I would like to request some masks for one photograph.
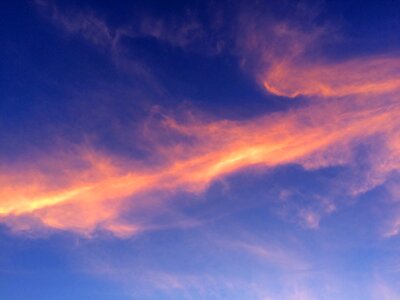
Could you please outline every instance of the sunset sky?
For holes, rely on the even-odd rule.
[[[165,300],[193,299],[220,300],[400,300],[400,2],[393,0],[370,1],[352,0],[289,1],[267,0],[198,1],[6,0],[1,2],[0,171],[0,300]]]

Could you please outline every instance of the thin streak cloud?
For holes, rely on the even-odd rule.
[[[351,163],[345,157],[358,144],[369,138],[380,136],[384,142],[382,150],[384,157],[375,156],[371,168],[371,175],[365,184],[367,190],[383,182],[388,173],[396,170],[398,166],[398,146],[397,133],[400,125],[395,116],[400,115],[400,108],[396,102],[382,105],[380,100],[369,99],[369,105],[357,104],[358,100],[345,98],[322,104],[311,104],[307,107],[287,112],[270,114],[256,119],[241,122],[227,121],[208,122],[199,120],[192,120],[182,124],[166,116],[161,123],[164,133],[188,140],[169,146],[158,140],[153,140],[152,156],[163,163],[142,165],[141,161],[129,159],[121,162],[120,158],[98,153],[93,150],[88,154],[83,151],[71,154],[61,164],[57,155],[48,162],[45,158],[32,166],[32,171],[22,171],[15,174],[9,171],[14,167],[3,168],[0,212],[4,223],[12,217],[11,226],[18,228],[19,222],[14,218],[31,216],[42,224],[51,228],[90,232],[98,227],[117,232],[119,227],[126,233],[128,228],[115,225],[126,204],[141,209],[153,205],[153,201],[147,202],[146,194],[166,191],[175,193],[181,191],[200,193],[206,189],[212,181],[242,169],[251,167],[271,168],[284,164],[299,164],[311,169]],[[147,139],[160,137],[159,133],[146,132]],[[53,173],[56,168],[67,171],[60,175]],[[334,146],[337,150],[335,154],[331,154],[330,149]],[[62,153],[62,149],[58,149],[57,153]],[[157,205],[152,210],[157,211]]]

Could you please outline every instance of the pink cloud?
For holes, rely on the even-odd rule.
[[[148,201],[145,195],[159,191],[174,193],[181,191],[201,193],[216,179],[248,167],[269,168],[284,164],[293,163],[301,164],[306,168],[317,168],[340,164],[351,164],[351,161],[344,161],[340,155],[330,153],[331,147],[338,147],[338,153],[348,153],[357,144],[372,136],[381,136],[385,143],[371,164],[371,175],[366,180],[367,190],[383,182],[388,174],[398,167],[398,143],[395,138],[399,125],[396,116],[400,114],[400,109],[396,103],[391,103],[389,109],[378,100],[369,99],[368,105],[350,99],[341,99],[285,112],[271,114],[246,121],[238,122],[225,120],[209,122],[197,118],[182,124],[167,116],[161,123],[162,131],[171,137],[176,136],[176,142],[166,145],[158,132],[148,131],[144,136],[153,141],[151,153],[157,163],[149,164],[125,158],[115,157],[92,150],[80,150],[74,153],[64,154],[62,149],[57,149],[54,155],[45,155],[35,163],[21,163],[21,167],[9,166],[2,169],[0,212],[2,219],[30,215],[38,219],[45,225],[52,228],[68,229],[85,232],[94,230],[97,226],[127,232],[126,227],[111,225],[115,222],[127,203],[133,207],[157,210],[158,201]],[[317,224],[305,218],[312,226]]]
[[[148,151],[154,162],[146,162],[116,156],[80,146],[73,153],[66,153],[62,148],[35,158],[36,162],[22,162],[2,167],[0,179],[0,219],[16,230],[31,228],[39,224],[52,228],[70,230],[88,234],[99,228],[111,231],[118,235],[124,236],[141,232],[140,224],[126,224],[119,219],[128,206],[132,210],[156,213],[169,196],[161,196],[152,202],[147,195],[173,195],[178,192],[201,193],[215,180],[246,168],[266,169],[286,164],[301,164],[306,170],[337,165],[353,165],[353,147],[379,137],[382,144],[371,159],[367,176],[361,182],[351,187],[351,194],[357,195],[383,183],[391,173],[399,169],[400,138],[397,134],[400,126],[398,92],[399,59],[395,57],[381,56],[358,58],[340,62],[323,63],[317,60],[311,62],[306,53],[318,44],[327,29],[313,27],[307,31],[287,22],[266,22],[254,21],[243,13],[240,20],[244,25],[237,37],[244,64],[250,59],[257,62],[253,67],[254,75],[270,92],[289,97],[293,97],[301,94],[310,97],[310,103],[300,108],[270,114],[244,121],[218,120],[214,122],[192,114],[184,121],[179,122],[171,116],[161,115],[161,121],[155,125],[153,121],[144,125],[140,136],[150,142]],[[69,32],[78,32],[93,42],[101,44],[113,44],[115,38],[103,21],[93,16],[75,15],[70,19],[53,8],[53,15]],[[303,211],[302,216],[308,226],[317,228],[321,215],[313,211]],[[155,28],[152,34],[166,37],[162,30]]]

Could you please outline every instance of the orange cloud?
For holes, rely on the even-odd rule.
[[[121,208],[120,199],[138,192],[151,182],[151,178],[143,174],[137,175],[132,172],[126,171],[114,165],[110,158],[91,152],[80,151],[68,157],[60,154],[62,160],[52,159],[44,159],[34,165],[27,164],[27,168],[34,170],[26,171],[19,170],[12,172],[9,167],[2,170],[0,194],[1,198],[0,213],[1,218],[24,216],[29,215],[51,228],[68,229],[84,232],[92,231],[99,223],[115,219]],[[116,233],[128,231],[123,225],[110,222],[103,225]],[[15,229],[28,229],[33,225],[16,222],[12,222]]]
[[[316,63],[305,62],[297,64],[285,61],[272,66],[266,73],[260,76],[263,86],[270,92],[277,95],[291,97],[295,97],[300,95],[311,96],[339,97],[356,94],[380,94],[394,91],[400,89],[400,59],[396,57],[369,57],[365,58],[355,59],[337,63],[314,64]]]
[[[337,60],[321,55],[326,47],[335,48],[333,41],[346,39],[330,24],[312,25],[316,16],[303,12],[298,15],[308,21],[303,24],[291,19],[278,20],[273,18],[268,19],[254,11],[242,13],[239,19],[240,28],[236,37],[236,43],[237,51],[242,59],[242,67],[254,75],[263,87],[273,94],[286,97],[295,97],[300,95],[318,97],[339,97],[351,95],[376,95],[400,90],[400,58],[396,55],[365,55],[360,57]],[[317,20],[314,24],[320,24]]]
[[[314,104],[295,110],[267,115],[253,120],[239,122],[227,121],[205,122],[197,119],[182,125],[170,118],[165,118],[162,125],[165,133],[187,138],[191,142],[181,141],[168,146],[156,141],[152,153],[161,163],[154,164],[120,158],[87,150],[81,150],[69,155],[57,153],[54,158],[44,158],[35,163],[3,167],[0,178],[0,218],[14,229],[32,229],[34,223],[26,222],[27,218],[51,228],[71,230],[88,234],[99,227],[124,237],[141,230],[140,224],[128,224],[121,221],[120,217],[127,208],[139,211],[157,211],[162,202],[148,200],[147,194],[158,192],[176,192],[182,190],[198,193],[205,190],[211,181],[250,166],[273,167],[281,164],[298,163],[308,168],[347,163],[344,153],[351,152],[352,145],[374,135],[379,135],[386,139],[384,161],[377,158],[373,171],[377,173],[377,183],[389,172],[400,166],[394,163],[399,153],[399,140],[395,139],[400,123],[396,117],[400,115],[400,106],[396,103],[384,103],[379,99],[369,99],[368,105],[349,99],[342,99],[320,104]],[[331,154],[332,146],[339,149],[337,153]]]

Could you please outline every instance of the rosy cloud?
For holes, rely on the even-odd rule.
[[[248,11],[241,14],[238,21],[240,26],[236,37],[237,51],[242,58],[243,67],[251,72],[265,89],[274,94],[286,97],[295,97],[301,95],[319,97],[339,97],[351,95],[374,95],[400,90],[400,57],[393,55],[364,55],[360,57],[343,59],[328,58],[320,53],[329,45],[332,49],[336,46],[334,41],[344,39],[332,25],[328,23],[316,25],[315,15],[305,12],[293,19],[286,19],[266,18],[255,11]],[[309,21],[298,22],[303,18]]]
[[[301,95],[310,96],[316,96],[337,97],[355,94],[380,94],[398,90],[400,89],[400,59],[396,57],[368,57],[336,63],[325,63],[315,64],[311,63],[293,64],[290,62],[282,62],[274,65],[264,74],[260,78],[265,88],[270,92],[281,96],[294,97]]]
[[[395,57],[364,57],[337,63],[315,63],[306,59],[305,53],[317,43],[325,30],[314,28],[308,32],[285,23],[259,24],[249,21],[238,36],[242,44],[241,53],[259,62],[254,71],[257,77],[270,92],[289,97],[300,95],[312,96],[310,103],[300,108],[267,115],[245,121],[208,121],[195,116],[183,122],[178,122],[173,118],[164,116],[156,128],[146,127],[142,134],[152,145],[148,151],[153,162],[117,157],[94,150],[80,149],[68,154],[62,149],[45,154],[34,163],[21,162],[16,165],[4,165],[1,170],[0,183],[0,219],[16,230],[33,229],[39,224],[47,227],[89,233],[98,228],[106,229],[122,236],[132,234],[143,229],[139,223],[122,221],[121,216],[126,210],[156,214],[168,194],[183,191],[198,193],[204,191],[213,180],[248,167],[270,168],[284,164],[297,163],[308,169],[341,164],[352,164],[352,150],[355,146],[378,138],[381,145],[373,154],[367,175],[358,186],[351,186],[351,192],[355,195],[384,182],[388,175],[399,168],[400,139],[398,135],[400,110],[398,98],[399,93],[399,60]],[[110,40],[110,34],[101,21],[87,23],[99,29],[94,32],[80,19],[68,19],[63,26],[72,31],[78,31],[96,40]],[[317,227],[320,216],[308,211],[303,211],[305,222],[311,227]],[[331,96],[330,101],[318,101],[325,96]],[[149,201],[149,194],[159,199]],[[61,14],[58,19],[64,20]]]
[[[161,125],[162,133],[176,139],[172,144],[165,144],[159,132],[146,132],[144,136],[153,141],[152,156],[157,163],[145,163],[131,159],[124,159],[86,150],[77,151],[68,155],[62,153],[62,149],[52,157],[48,156],[34,163],[23,163],[19,166],[10,165],[2,167],[0,212],[2,220],[16,229],[20,226],[32,227],[31,223],[17,222],[18,218],[31,216],[42,224],[52,228],[65,229],[83,232],[90,232],[99,227],[124,235],[135,232],[139,228],[117,223],[127,204],[132,209],[157,210],[160,202],[149,201],[146,194],[185,191],[197,193],[204,191],[213,180],[244,168],[253,167],[270,168],[281,164],[296,163],[301,164],[306,168],[316,168],[339,164],[350,163],[352,147],[368,139],[380,137],[382,146],[371,163],[369,175],[365,183],[368,189],[384,181],[387,175],[398,168],[399,146],[398,136],[400,108],[397,103],[383,102],[378,99],[368,99],[368,106],[348,98],[320,104],[314,104],[295,110],[271,114],[247,121],[237,122],[224,120],[212,122],[193,120],[181,124],[170,118],[165,117]]]

